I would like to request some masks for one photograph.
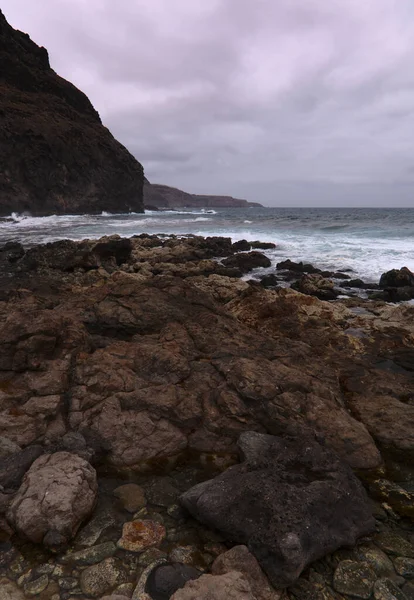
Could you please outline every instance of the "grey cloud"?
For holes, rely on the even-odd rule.
[[[43,0],[35,6],[31,0],[3,0],[3,10],[14,26],[29,32],[32,38],[49,49],[52,67],[86,92],[115,136],[144,164],[148,178],[199,193],[227,193],[269,203],[327,203],[395,204],[395,194],[402,205],[412,203],[409,191],[413,182],[414,126],[414,10],[411,0],[331,0],[278,0],[174,0],[133,0],[115,3],[109,0]]]

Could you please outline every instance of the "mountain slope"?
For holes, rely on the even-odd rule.
[[[102,124],[99,115],[84,93],[58,75],[50,68],[47,50],[36,45],[28,35],[12,28],[0,9],[0,215],[29,210],[32,214],[71,213],[143,211],[143,167],[112,135]]]

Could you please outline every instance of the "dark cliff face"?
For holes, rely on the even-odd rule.
[[[98,213],[102,211],[122,212],[143,210],[143,167],[112,135],[102,124],[99,115],[85,95],[73,85],[60,77],[50,68],[47,50],[36,45],[28,35],[11,28],[0,9],[0,215],[26,211],[38,215],[58,213]]]
[[[252,206],[261,207],[261,204],[248,201],[227,196],[201,195],[191,194],[169,186],[158,184],[152,184],[147,180],[145,180],[144,189],[144,205],[149,207],[164,208],[195,207],[206,208],[243,208]]]

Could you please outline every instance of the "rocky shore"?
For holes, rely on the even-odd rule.
[[[342,298],[344,289],[368,289],[347,273],[319,271],[311,265],[284,261],[272,273],[264,244],[229,239],[141,235],[127,240],[116,236],[80,242],[63,241],[27,249],[10,242],[0,252],[0,600],[154,599],[337,600],[345,599],[408,600],[414,599],[414,305],[386,301],[412,298],[414,276],[406,269],[385,274],[367,295]],[[261,280],[259,267],[268,270]]]

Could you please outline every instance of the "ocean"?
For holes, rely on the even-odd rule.
[[[368,282],[378,282],[381,273],[390,269],[405,266],[414,271],[414,208],[251,208],[242,209],[189,209],[115,215],[111,214],[35,217],[14,214],[0,221],[0,244],[13,240],[19,241],[27,246],[63,239],[77,240],[115,234],[127,237],[142,233],[214,236],[229,236],[235,241],[241,239],[275,242],[277,249],[266,252],[273,264],[285,259],[309,262],[324,270],[341,270],[350,269],[354,274]]]

